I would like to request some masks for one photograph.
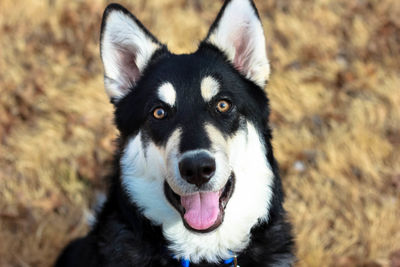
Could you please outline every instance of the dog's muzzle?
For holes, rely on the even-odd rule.
[[[208,232],[217,228],[223,221],[225,207],[231,197],[234,187],[235,180],[233,172],[229,172],[217,171],[217,164],[220,164],[218,168],[224,168],[224,164],[220,162],[209,152],[205,150],[186,151],[177,162],[179,172],[176,179],[180,179],[191,185],[191,190],[187,193],[174,192],[168,183],[168,179],[165,183],[164,188],[165,194],[168,200],[172,205],[181,215],[184,225],[190,230],[200,232]],[[222,179],[222,181],[218,181],[214,179]]]
[[[167,182],[164,183],[164,192],[168,200],[171,204],[180,214],[185,227],[189,230],[202,233],[206,233],[214,230],[222,224],[224,217],[225,208],[233,193],[235,182],[235,177],[233,172],[232,172],[225,186],[216,192],[210,191],[205,192],[203,191],[199,191],[189,195],[178,195],[173,191]]]
[[[216,164],[215,160],[212,156],[205,152],[199,152],[199,153],[187,155],[182,158],[179,163],[179,170],[181,177],[189,183],[195,185],[199,187],[206,183],[214,176],[216,168]]]

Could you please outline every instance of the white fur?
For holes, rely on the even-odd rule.
[[[176,92],[173,86],[170,82],[164,82],[158,89],[158,95],[160,99],[161,100],[171,106],[173,106],[175,105],[176,97]]]
[[[266,53],[265,40],[262,25],[253,8],[250,1],[246,0],[232,0],[226,8],[217,26],[209,36],[207,41],[221,49],[239,71],[249,79],[253,81],[261,87],[264,87],[270,73],[270,68]]]
[[[216,94],[218,94],[220,88],[220,84],[219,83],[216,79],[211,76],[207,76],[201,80],[201,94],[203,98],[205,101],[206,102],[210,101]]]
[[[177,173],[178,151],[181,130],[177,129],[171,136],[165,147],[159,147],[150,142],[144,150],[141,140],[141,133],[131,139],[123,152],[121,160],[122,174],[122,182],[130,197],[143,211],[145,216],[155,223],[162,226],[164,235],[170,242],[170,248],[178,258],[184,258],[196,263],[204,259],[210,262],[218,262],[222,259],[231,258],[231,251],[241,251],[246,247],[249,241],[249,235],[251,228],[261,221],[268,219],[268,213],[272,194],[273,174],[266,158],[266,153],[261,136],[252,124],[248,121],[246,129],[238,131],[236,135],[227,139],[212,125],[206,125],[206,130],[212,143],[212,152],[218,163],[218,154],[223,155],[231,167],[223,166],[228,170],[234,170],[236,177],[236,183],[234,192],[226,207],[224,222],[215,230],[209,233],[197,233],[187,230],[184,226],[180,215],[169,203],[164,195],[163,188],[164,178],[170,184],[174,191],[182,190],[181,186],[187,190],[185,183],[179,184],[173,184],[176,179],[173,175]]]
[[[133,87],[140,76],[149,60],[153,54],[160,46],[160,45],[152,41],[150,37],[141,29],[131,17],[118,10],[111,10],[107,17],[101,43],[101,55],[104,67],[105,75],[105,85],[106,91],[110,98],[117,100],[121,98]],[[137,71],[132,71],[132,68],[137,69]]]

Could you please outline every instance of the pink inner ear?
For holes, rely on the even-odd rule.
[[[122,90],[127,90],[135,85],[136,81],[138,80],[140,76],[140,72],[138,67],[136,63],[136,49],[134,49],[130,48],[130,49],[120,46],[118,46],[118,67],[120,71],[120,80],[124,83],[120,85]]]
[[[235,49],[235,54],[233,62],[234,66],[241,72],[246,75],[249,70],[249,64],[251,55],[253,48],[251,47],[252,39],[251,41],[251,36],[249,33],[249,28],[245,22],[244,25],[237,29],[232,39],[234,40],[233,42]]]

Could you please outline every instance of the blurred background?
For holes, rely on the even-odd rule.
[[[274,150],[281,168],[286,198],[285,206],[293,223],[297,246],[298,266],[400,266],[400,0],[255,0],[264,25],[272,73],[267,90],[271,103],[271,121],[274,132]],[[0,266],[50,266],[66,242],[87,232],[91,209],[105,185],[104,177],[109,170],[117,132],[112,123],[112,108],[104,91],[101,62],[99,56],[99,31],[102,13],[108,2],[100,0],[69,1],[65,0],[0,0]],[[178,53],[194,51],[221,7],[223,1],[201,0],[129,0],[121,1],[171,50]]]

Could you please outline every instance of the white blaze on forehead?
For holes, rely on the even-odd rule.
[[[174,106],[175,105],[176,97],[176,92],[173,86],[170,82],[165,82],[159,87],[158,92],[159,99],[166,103],[170,105],[170,106]]]
[[[202,79],[201,84],[201,94],[205,101],[207,102],[209,101],[219,92],[220,86],[219,82],[214,78],[210,76],[206,76],[206,77]]]

